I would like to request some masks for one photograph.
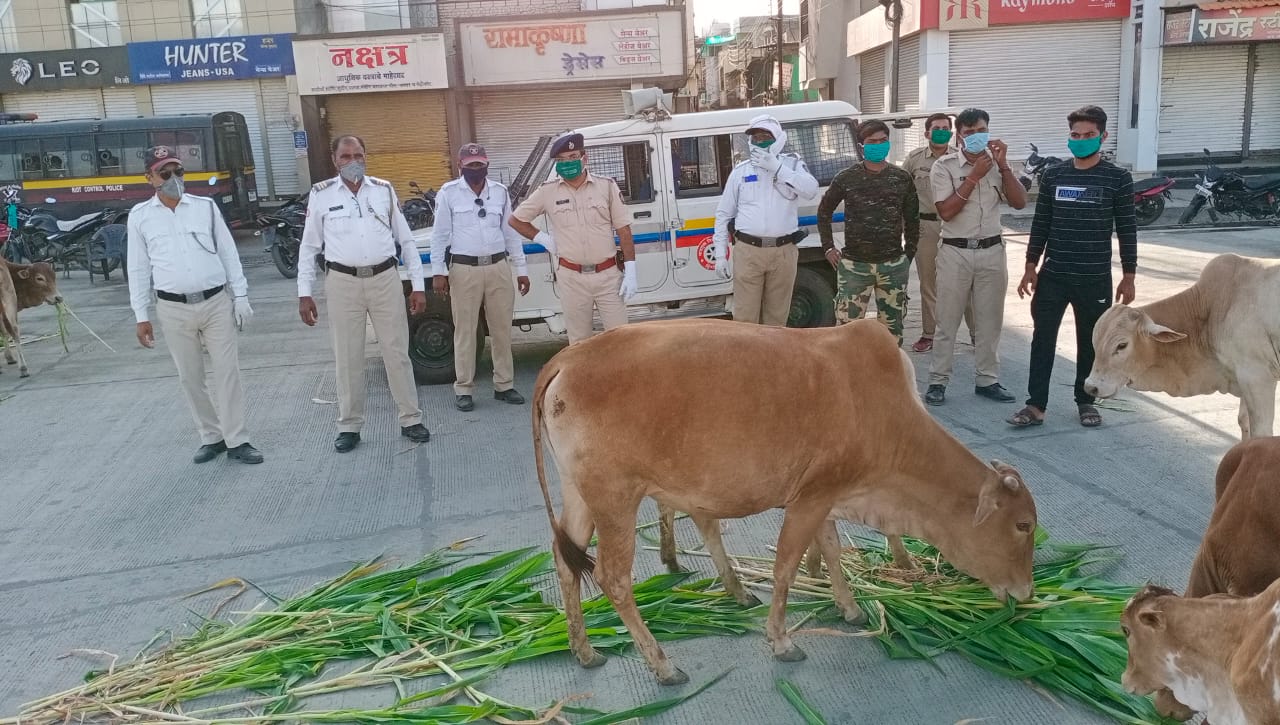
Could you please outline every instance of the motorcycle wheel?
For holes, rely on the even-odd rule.
[[[1141,226],[1152,224],[1160,218],[1165,210],[1165,202],[1163,196],[1154,196],[1145,199],[1137,205],[1135,210],[1136,214],[1137,224]]]
[[[285,278],[290,279],[296,278],[298,270],[298,250],[286,250],[283,245],[278,241],[271,248],[271,255],[274,263],[278,270]]]
[[[1198,195],[1192,199],[1189,205],[1183,213],[1179,220],[1179,224],[1190,224],[1194,218],[1205,205],[1205,197]]]

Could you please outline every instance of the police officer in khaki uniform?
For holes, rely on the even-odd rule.
[[[397,254],[402,255],[412,286],[410,305],[415,315],[426,307],[424,272],[418,250],[390,182],[366,175],[365,145],[358,136],[338,136],[333,145],[333,159],[340,175],[315,185],[311,192],[299,254],[298,287],[300,316],[305,324],[313,327],[319,318],[312,288],[318,272],[316,256],[323,251],[327,305],[336,360],[339,419],[335,449],[340,453],[350,452],[360,443],[366,394],[365,371],[366,317],[371,320],[379,342],[390,389],[397,406],[402,435],[415,442],[427,442],[431,435],[424,425],[408,350],[408,328],[402,284],[397,269]]]
[[[630,226],[630,214],[624,205],[619,187],[613,179],[589,173],[586,168],[587,157],[582,134],[568,133],[552,142],[550,153],[560,178],[542,184],[516,209],[509,223],[521,235],[543,246],[558,261],[555,270],[570,345],[592,335],[592,310],[597,310],[606,331],[627,323],[626,303],[637,291],[635,252]],[[549,219],[550,233],[539,231],[531,222],[544,213]],[[625,264],[623,269],[618,269],[614,239],[616,230]]]
[[[922,336],[910,347],[914,353],[929,353],[933,348],[933,340],[936,326],[935,307],[937,298],[936,261],[940,244],[941,222],[936,211],[930,176],[935,161],[948,153],[953,135],[951,118],[946,113],[936,113],[926,118],[924,134],[928,144],[912,151],[905,160],[903,167],[913,177],[919,202],[920,239],[915,260],[920,290],[922,317]],[[973,338],[973,311],[970,303],[965,309],[964,320]]]

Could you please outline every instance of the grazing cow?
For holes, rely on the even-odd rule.
[[[1167,589],[1148,585],[1129,602],[1120,619],[1128,644],[1128,663],[1121,682],[1128,691],[1141,695],[1167,687],[1182,702],[1205,714],[1216,725],[1280,725],[1280,579],[1259,594],[1245,599],[1221,594],[1200,598],[1180,597]]]
[[[728,587],[731,579],[716,519],[743,517],[776,508],[786,508],[774,566],[774,594],[766,629],[775,657],[786,662],[804,659],[784,627],[787,594],[806,546],[816,538],[829,562],[840,555],[829,516],[869,524],[890,535],[913,535],[932,542],[952,564],[986,583],[998,598],[1030,598],[1036,512],[1032,495],[1015,470],[1003,464],[985,465],[927,414],[917,394],[912,364],[888,329],[876,321],[857,321],[837,328],[787,329],[708,320],[652,322],[619,328],[564,349],[544,366],[537,380],[532,409],[535,461],[554,537],[554,550],[572,650],[584,667],[604,664],[587,639],[580,599],[581,577],[592,574],[619,614],[660,683],[677,684],[688,680],[667,658],[640,617],[631,591],[636,514],[645,496],[669,508],[690,512]],[[561,477],[562,513],[558,520],[546,484],[544,435]],[[833,593],[845,614],[856,607],[843,576],[833,576]],[[599,567],[585,551],[594,532],[598,533]],[[788,371],[787,385],[778,385],[778,371]]]
[[[1252,438],[1233,447],[1222,460],[1215,475],[1216,503],[1206,532],[1192,566],[1185,597],[1203,597],[1215,594],[1253,596],[1263,591],[1280,577],[1280,551],[1273,547],[1280,538],[1280,505],[1275,502],[1274,493],[1280,480],[1280,437]],[[1195,714],[1173,698],[1169,690],[1161,690],[1156,696],[1156,707],[1161,714],[1183,720],[1189,719]]]
[[[21,346],[17,315],[18,311],[43,304],[57,304],[63,300],[57,291],[55,271],[50,263],[40,262],[32,264],[16,264],[0,259],[0,331],[6,339],[4,353],[6,362],[11,365],[19,362],[20,377],[29,377],[29,372]],[[18,355],[15,361],[14,349]]]
[[[1117,304],[1102,315],[1092,335],[1097,358],[1084,387],[1089,394],[1106,399],[1115,395],[1127,384],[1138,390],[1163,392],[1180,397],[1222,392],[1241,398],[1238,420],[1244,438],[1273,436],[1276,385],[1280,369],[1280,262],[1223,254],[1209,261],[1195,285],[1173,296],[1138,308]]]

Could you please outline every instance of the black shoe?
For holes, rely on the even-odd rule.
[[[990,385],[982,387],[975,387],[975,394],[997,402],[1005,403],[1014,402],[1017,398],[997,382]]]
[[[936,406],[941,405],[945,402],[945,393],[946,389],[944,385],[935,384],[928,386],[924,399],[927,404]]]
[[[360,442],[361,438],[359,433],[355,432],[341,432],[335,441],[334,446],[336,451],[340,453],[346,453],[355,449]]]
[[[225,441],[220,441],[216,443],[204,445],[199,448],[193,459],[193,463],[200,464],[212,461],[219,455],[228,451]]]
[[[472,396],[468,395],[457,395],[455,398],[455,407],[460,411],[466,412],[474,410],[474,404]]]
[[[261,452],[248,443],[243,444],[228,450],[227,455],[229,460],[237,460],[246,464],[259,464],[263,462],[264,458]]]
[[[402,427],[402,436],[406,437],[415,442],[422,443],[430,440],[430,432],[425,426],[420,423],[406,427]]]
[[[495,391],[494,396],[495,400],[502,401],[514,405],[523,405],[525,402],[525,398],[513,388],[505,391]]]

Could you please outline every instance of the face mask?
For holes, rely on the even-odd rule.
[[[771,147],[775,143],[776,139],[766,139],[768,140],[756,141],[750,141],[751,145],[758,148],[767,149]]]
[[[580,176],[583,172],[583,162],[580,158],[575,160],[559,161],[555,163],[556,173],[566,180],[572,180]]]
[[[953,136],[953,132],[951,130],[943,129],[935,129],[930,132],[929,136],[931,144],[940,145],[944,145],[948,144]]]
[[[881,143],[867,144],[863,144],[863,155],[866,161],[877,163],[883,162],[888,156],[890,149],[890,142],[886,141]]]
[[[181,199],[184,192],[184,179],[174,174],[159,187],[159,193],[164,196],[174,200]]]
[[[971,154],[978,154],[982,152],[986,149],[990,139],[990,134],[986,132],[980,132],[969,135],[963,139],[964,150]]]
[[[1082,139],[1068,139],[1068,146],[1074,157],[1083,159],[1099,153],[1102,142],[1102,136],[1100,135],[1092,138]]]
[[[366,166],[365,162],[357,161],[353,161],[344,166],[339,169],[340,174],[343,179],[349,182],[354,183],[361,181],[365,177]]]
[[[477,185],[484,181],[487,177],[487,167],[473,168],[462,167],[461,174],[465,181],[471,185]]]

